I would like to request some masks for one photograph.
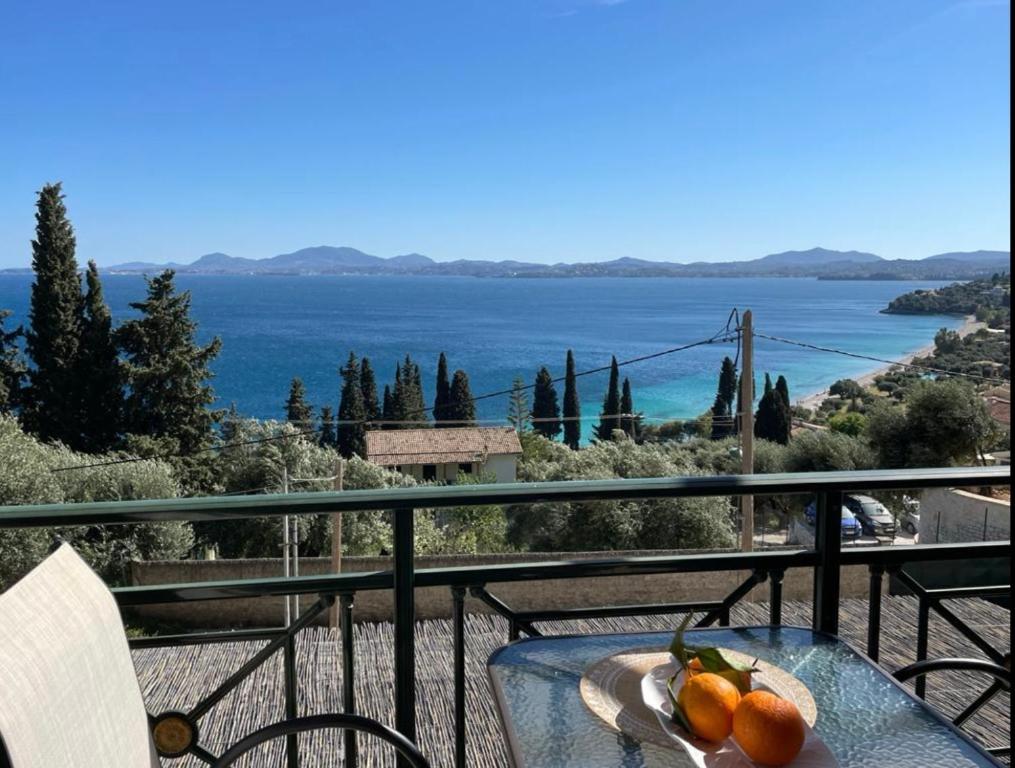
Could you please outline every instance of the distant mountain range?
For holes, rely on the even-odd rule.
[[[964,280],[1009,270],[1010,253],[1006,251],[984,251],[943,253],[916,260],[888,260],[874,254],[855,251],[838,251],[821,248],[772,254],[753,260],[729,262],[659,262],[626,257],[604,262],[541,264],[518,261],[462,260],[439,262],[417,252],[385,258],[369,254],[354,248],[321,245],[262,259],[253,259],[218,253],[207,254],[188,264],[176,263],[160,264],[136,261],[108,267],[105,271],[111,273],[150,273],[168,268],[187,274],[251,275],[389,274],[494,277],[593,277],[606,276],[639,277],[811,277],[823,279],[921,279]]]

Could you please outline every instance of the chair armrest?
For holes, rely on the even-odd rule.
[[[323,714],[296,718],[268,725],[246,736],[223,754],[214,764],[212,768],[225,768],[231,765],[240,757],[255,747],[274,738],[300,732],[333,728],[354,730],[375,736],[391,745],[413,768],[430,768],[429,763],[416,746],[402,734],[374,720],[362,716],[349,714]]]
[[[1010,670],[986,660],[961,658],[943,658],[930,660],[919,661],[897,670],[894,674],[895,679],[902,682],[933,672],[942,671],[960,671],[979,672],[993,676],[1005,691],[1010,691]]]

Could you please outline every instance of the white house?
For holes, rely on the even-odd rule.
[[[366,458],[372,462],[414,477],[421,481],[454,482],[459,474],[490,474],[499,482],[512,482],[516,481],[517,461],[523,451],[517,433],[511,427],[457,427],[447,428],[373,430],[366,432]]]

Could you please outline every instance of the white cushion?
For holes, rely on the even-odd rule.
[[[151,743],[146,711],[115,599],[102,581],[68,545],[64,545],[0,597],[0,734],[14,768],[150,768],[161,765]]]

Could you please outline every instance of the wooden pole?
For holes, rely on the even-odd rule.
[[[340,574],[342,569],[342,533],[343,513],[340,511],[332,513],[331,569],[333,574]],[[337,459],[335,467],[333,485],[333,491],[343,491],[343,460]],[[339,627],[339,601],[335,601],[329,613],[329,624],[331,628]]]
[[[753,359],[753,330],[751,310],[744,310],[741,322],[742,355],[741,396],[740,430],[741,454],[741,474],[754,474],[754,382]],[[749,552],[753,550],[754,508],[753,495],[742,495],[741,499],[742,523],[742,551]]]

